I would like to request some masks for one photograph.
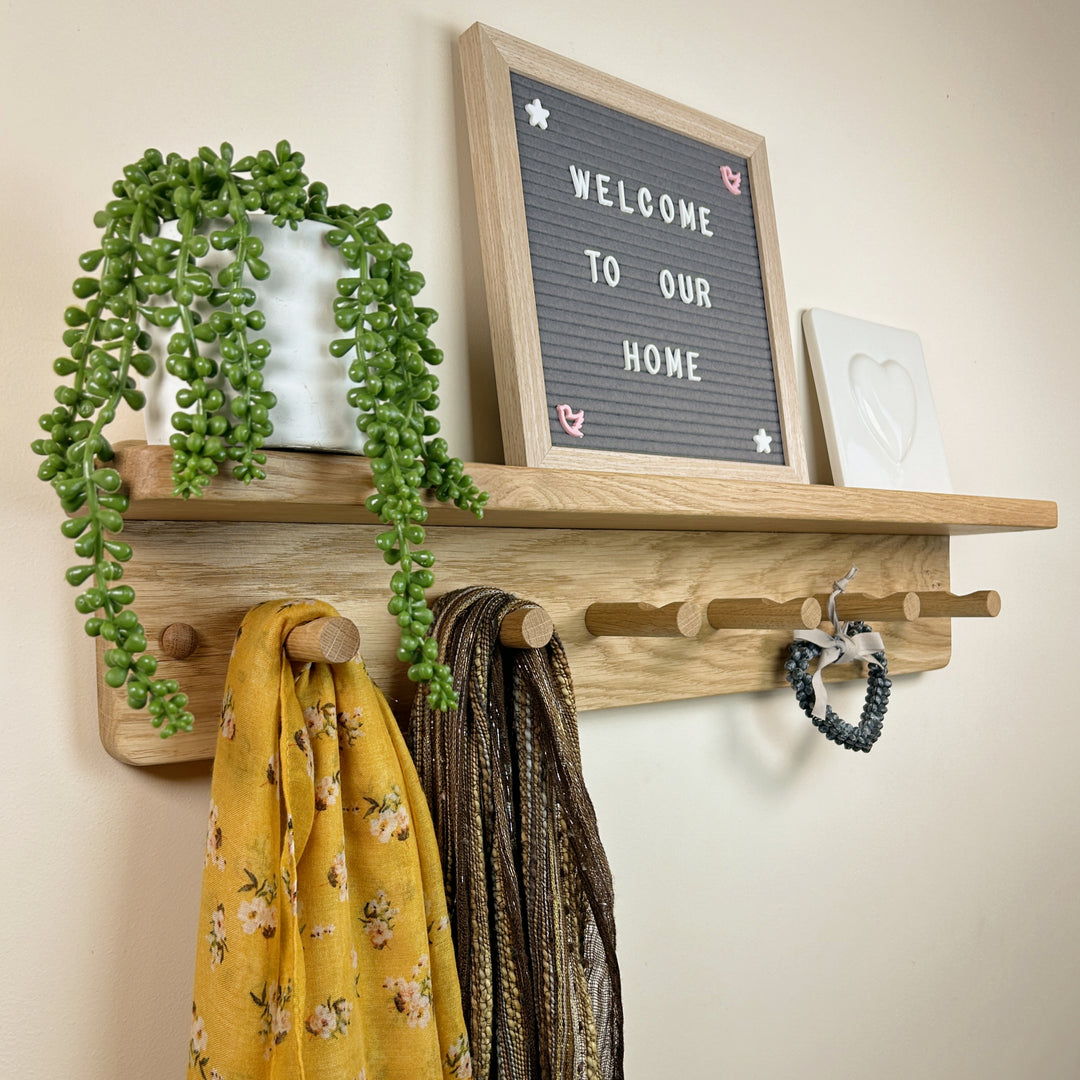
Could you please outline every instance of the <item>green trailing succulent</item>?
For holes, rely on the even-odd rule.
[[[126,685],[129,705],[146,709],[163,736],[191,729],[193,719],[177,681],[157,678],[157,661],[147,650],[146,632],[133,608],[134,590],[120,581],[132,547],[119,538],[128,504],[105,432],[122,403],[137,410],[146,403],[135,376],[151,376],[153,330],[168,332],[166,369],[186,384],[178,393],[172,434],[174,494],[197,497],[225,465],[245,484],[265,478],[266,445],[276,398],[262,377],[271,344],[260,335],[267,321],[257,305],[256,285],[272,272],[250,227],[251,215],[267,214],[279,228],[310,220],[330,226],[326,239],[342,256],[346,274],[338,281],[332,316],[343,336],[331,342],[330,353],[349,367],[348,403],[356,408],[377,491],[365,503],[386,527],[375,542],[392,567],[390,610],[401,630],[398,654],[413,681],[426,684],[434,708],[452,708],[456,703],[449,670],[437,661],[437,644],[427,636],[433,618],[425,598],[434,581],[434,555],[425,545],[423,489],[481,517],[487,496],[479,491],[437,433],[438,380],[429,370],[444,359],[427,334],[438,314],[413,302],[425,279],[410,267],[411,247],[390,242],[381,227],[392,211],[386,204],[361,209],[329,204],[326,185],[307,182],[303,157],[283,141],[274,150],[234,160],[232,147],[202,148],[193,159],[149,149],[113,186],[113,199],[94,217],[101,243],[78,258],[83,274],[72,285],[78,302],[64,311],[66,352],[52,366],[65,381],[55,392],[56,407],[38,420],[44,434],[32,446],[43,459],[37,475],[52,485],[68,518],[60,527],[82,561],[66,571],[68,582],[82,589],[75,601],[89,635],[107,640],[105,682],[116,689]],[[211,250],[226,254],[225,265],[214,272],[205,265]],[[175,222],[175,239],[161,234],[165,222]]]

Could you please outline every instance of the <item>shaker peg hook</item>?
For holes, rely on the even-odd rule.
[[[822,605],[816,597],[802,597],[783,602],[778,602],[764,598],[725,598],[712,600],[707,607],[708,624],[715,629],[766,629],[789,630],[800,626],[805,629],[817,627],[822,621]]]
[[[913,621],[920,616],[920,601],[919,594],[912,592],[898,592],[882,597],[873,597],[865,594],[841,592],[837,594],[835,600],[837,617],[844,621],[862,620],[869,621]],[[824,611],[828,611],[829,594],[821,594],[816,597]]]
[[[528,605],[512,611],[501,621],[499,639],[504,648],[530,649],[543,648],[549,643],[554,632],[554,623],[545,609],[538,605]]]
[[[161,650],[165,655],[173,659],[185,659],[192,655],[198,646],[199,642],[199,636],[195,628],[187,623],[178,622],[169,624],[162,630],[159,638]]]
[[[342,663],[351,659],[360,648],[360,632],[351,620],[341,617],[323,617],[297,626],[287,637],[285,643],[286,656],[292,661]]]
[[[924,591],[918,593],[921,607],[921,617],[997,617],[1001,608],[1001,599],[999,593],[993,590],[984,590],[962,595],[953,594],[947,591]]]
[[[587,608],[585,615],[586,629],[594,636],[665,637],[695,637],[701,628],[703,616],[700,607],[691,601],[678,601],[659,607],[642,602],[594,603]]]
[[[351,620],[341,617],[325,617],[316,619],[296,627],[286,638],[285,647],[286,656],[292,661],[341,663],[350,659],[357,653],[360,643],[360,632]],[[171,623],[163,629],[160,636],[161,652],[170,658],[180,660],[189,658],[198,646],[200,634],[189,623]]]

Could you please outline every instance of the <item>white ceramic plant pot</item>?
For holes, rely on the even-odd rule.
[[[250,232],[264,242],[262,258],[272,269],[269,277],[259,283],[246,274],[245,281],[258,295],[254,307],[265,314],[266,326],[257,336],[268,339],[272,349],[264,368],[264,388],[275,393],[278,402],[270,414],[274,432],[266,441],[266,447],[361,453],[365,436],[355,428],[356,411],[347,402],[349,360],[333,358],[328,351],[331,340],[342,335],[334,324],[332,303],[337,294],[336,281],[349,272],[337,250],[324,241],[329,227],[315,222],[301,221],[297,230],[275,227],[267,216],[252,216]],[[147,398],[144,413],[148,444],[167,444],[173,432],[170,417],[177,411],[176,392],[187,384],[166,372],[164,342],[170,333],[156,330],[153,353],[157,361],[155,373],[141,384]],[[212,250],[200,263],[215,277],[233,254]],[[235,394],[220,375],[216,382],[228,400]],[[206,303],[199,311],[206,319],[212,310]]]

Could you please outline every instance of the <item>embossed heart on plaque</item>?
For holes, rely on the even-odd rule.
[[[915,387],[907,370],[898,361],[890,360],[879,362],[865,354],[859,353],[852,357],[849,368],[850,385],[861,419],[885,454],[898,466],[911,448],[917,421],[917,403]]]

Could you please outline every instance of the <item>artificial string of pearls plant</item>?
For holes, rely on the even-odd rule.
[[[438,313],[413,303],[425,280],[410,267],[411,247],[390,242],[380,226],[392,213],[386,204],[360,209],[329,203],[327,187],[303,175],[304,158],[282,140],[275,149],[235,160],[230,144],[187,158],[150,149],[112,187],[114,198],[94,218],[103,235],[98,246],[78,258],[83,275],[72,285],[78,303],[65,310],[67,355],[54,360],[53,371],[68,380],[55,391],[56,408],[38,419],[44,434],[31,447],[43,460],[37,474],[52,485],[68,518],[60,528],[83,562],[66,570],[68,583],[86,587],[74,601],[89,635],[107,640],[105,683],[126,690],[131,708],[146,709],[163,736],[191,729],[193,720],[176,680],[156,678],[158,661],[149,652],[130,586],[119,583],[133,549],[119,538],[128,504],[105,431],[123,402],[138,411],[146,402],[134,375],[149,377],[154,369],[152,327],[170,331],[165,368],[187,384],[178,393],[172,434],[174,494],[185,498],[200,495],[226,462],[244,483],[264,479],[275,395],[264,383],[262,370],[270,351],[254,285],[270,276],[261,241],[251,234],[250,215],[267,214],[279,228],[310,220],[330,226],[326,240],[340,251],[348,273],[338,281],[332,316],[344,336],[331,342],[331,355],[349,365],[348,403],[357,409],[376,489],[365,504],[387,527],[375,540],[393,571],[388,608],[402,630],[397,654],[414,682],[426,683],[433,708],[456,706],[449,668],[437,662],[437,642],[427,637],[432,618],[425,595],[434,582],[434,554],[425,547],[423,488],[481,517],[486,499],[437,433],[438,379],[428,370],[444,359],[427,334]],[[202,263],[212,248],[230,256],[216,276]],[[175,221],[177,239],[161,235],[162,224]],[[214,309],[205,320],[195,306],[201,301]]]

